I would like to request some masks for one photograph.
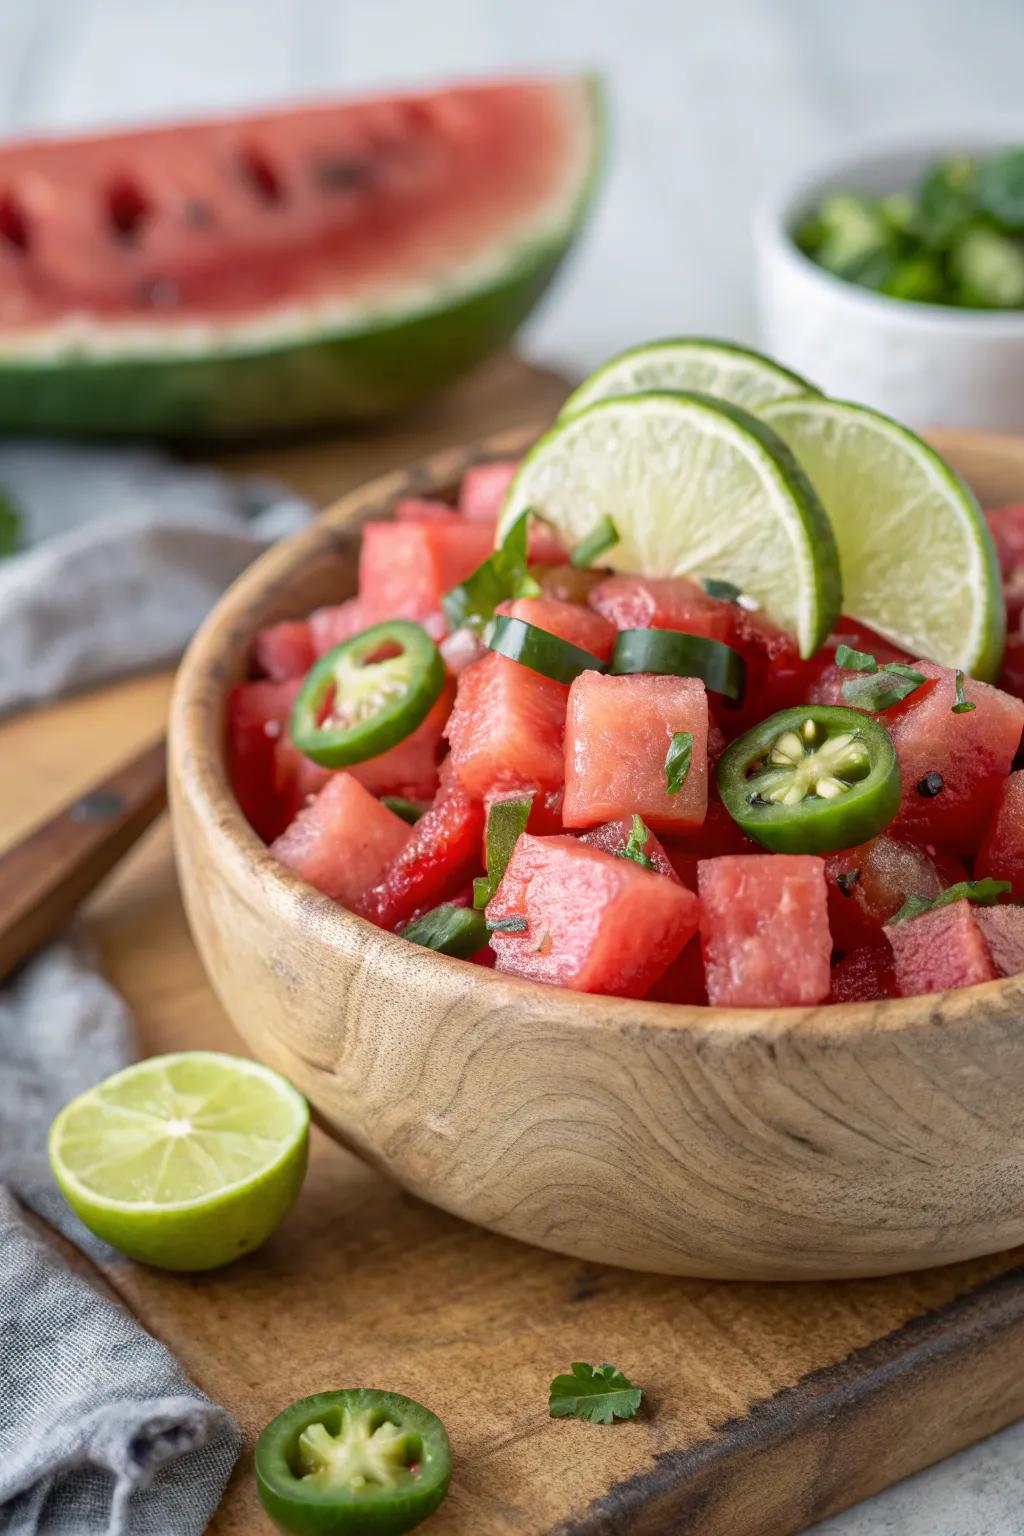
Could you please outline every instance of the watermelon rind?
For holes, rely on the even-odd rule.
[[[375,419],[398,412],[448,384],[507,344],[548,288],[585,220],[600,172],[604,138],[602,91],[595,77],[583,77],[564,84],[580,93],[583,146],[579,171],[561,206],[534,238],[520,238],[483,274],[458,275],[405,310],[392,313],[348,313],[340,325],[321,318],[284,320],[277,335],[262,314],[254,321],[250,338],[236,321],[222,337],[214,325],[153,332],[149,346],[136,335],[122,343],[115,328],[85,342],[74,321],[48,332],[45,346],[24,346],[0,333],[0,432],[163,438],[183,440],[236,440]]]

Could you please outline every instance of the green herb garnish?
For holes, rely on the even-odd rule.
[[[727,602],[736,603],[742,595],[742,590],[733,583],[726,580],[714,578],[701,578],[701,585],[706,595]]]
[[[423,805],[415,801],[404,797],[386,795],[381,797],[381,803],[402,819],[411,825],[415,824],[423,814],[424,809]]]
[[[525,831],[534,799],[534,792],[523,796],[500,799],[493,802],[488,811],[485,840],[487,876],[474,880],[474,908],[484,908],[497,891],[518,838]]]
[[[886,663],[872,675],[860,676],[844,682],[841,687],[844,698],[850,705],[875,713],[885,711],[906,698],[927,680],[923,674],[901,663]]]
[[[541,590],[529,573],[527,559],[530,512],[527,508],[511,525],[500,547],[461,583],[442,596],[442,607],[451,631],[464,627],[479,632],[490,622],[499,603],[522,596],[535,596]]]
[[[556,1376],[549,1389],[549,1413],[552,1418],[578,1418],[589,1422],[610,1425],[615,1419],[626,1420],[634,1418],[642,1402],[642,1389],[633,1386],[621,1371],[608,1363],[595,1367],[585,1362],[573,1362],[569,1373]]]
[[[957,669],[955,677],[956,701],[952,707],[951,712],[959,714],[973,711],[977,705],[967,699],[964,692],[964,672]]]
[[[671,794],[679,793],[687,779],[692,764],[693,735],[687,731],[680,731],[673,735],[665,758],[665,769],[667,792]]]
[[[1007,893],[1012,889],[1010,882],[985,877],[979,880],[959,882],[946,889],[934,898],[925,898],[915,895],[909,896],[899,910],[889,921],[890,926],[919,916],[926,912],[948,905],[960,900],[966,900],[984,905],[994,905],[1000,896]]]
[[[839,644],[836,649],[835,656],[835,662],[839,667],[856,672],[874,674],[879,670],[875,657],[869,653],[856,650],[844,644]]]
[[[402,937],[414,943],[435,951],[461,958],[470,958],[487,945],[488,930],[482,914],[471,909],[450,904],[442,904],[419,917],[400,931]]]
[[[528,928],[527,920],[523,916],[516,915],[508,918],[486,923],[488,932],[514,934],[525,933]]]
[[[622,849],[616,851],[615,856],[628,859],[652,871],[655,867],[652,861],[644,851],[651,834],[640,815],[633,814],[631,830],[626,843]]]
[[[570,562],[576,569],[585,569],[592,565],[599,557],[619,542],[620,538],[616,525],[610,516],[605,516],[597,524],[573,549],[570,556]]]

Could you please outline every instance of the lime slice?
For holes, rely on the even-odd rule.
[[[50,1161],[60,1189],[86,1226],[126,1255],[161,1268],[199,1271],[223,1265],[260,1245],[271,1233],[295,1200],[304,1178],[308,1146],[309,1111],[305,1100],[283,1077],[259,1063],[225,1054],[197,1051],[155,1057],[123,1069],[69,1103],[54,1120],[49,1137]]]
[[[571,549],[606,516],[613,518],[620,540],[600,558],[616,571],[660,577],[686,575],[729,581],[757,602],[769,618],[797,637],[802,655],[810,655],[831,630],[841,608],[838,562],[832,531],[811,484],[779,436],[741,408],[698,394],[652,392],[598,402],[572,417],[558,421],[527,455],[507,493],[497,537],[528,507],[545,519]]]
[[[817,489],[831,520],[839,548],[846,612],[912,653],[989,680],[998,675],[1006,629],[998,561],[986,523],[971,493],[933,449],[907,429],[866,407],[813,396],[803,396],[765,406],[762,417],[788,442]]]
[[[798,393],[817,392],[805,379],[756,352],[726,342],[703,338],[676,338],[650,343],[630,349],[612,358],[583,382],[565,403],[559,415],[566,418],[598,400],[650,391],[674,390],[703,392],[755,412],[768,402]]]

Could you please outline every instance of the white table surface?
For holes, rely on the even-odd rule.
[[[661,334],[694,331],[754,340],[749,220],[756,198],[775,179],[863,137],[1003,122],[1024,141],[1024,0],[0,0],[0,131],[17,133],[139,121],[155,116],[231,109],[335,92],[520,70],[598,68],[609,87],[613,159],[588,236],[525,338],[531,356],[583,372],[623,345]],[[1024,1423],[816,1528],[819,1536],[1021,1536],[1024,1531]]]

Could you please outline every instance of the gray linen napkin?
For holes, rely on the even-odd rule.
[[[63,1102],[132,1059],[132,1023],[125,1004],[100,976],[89,948],[76,937],[51,946],[0,995],[0,1536],[200,1536],[211,1519],[242,1443],[234,1421],[187,1379],[175,1359],[124,1310],[45,1245],[21,1213],[27,1205],[94,1258],[114,1256],[74,1218],[53,1183],[44,1149],[50,1121]],[[156,452],[10,443],[0,446],[0,485],[23,515],[26,551],[0,563],[0,713],[175,659],[222,588],[269,542],[309,518],[308,507],[270,484],[233,482],[205,470],[181,467]]]

